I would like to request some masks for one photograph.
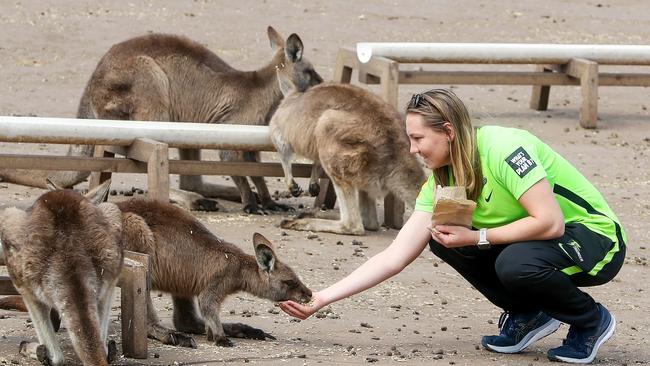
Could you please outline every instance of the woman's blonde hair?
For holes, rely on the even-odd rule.
[[[483,186],[483,178],[477,144],[475,130],[472,125],[467,109],[463,103],[452,91],[445,89],[433,89],[413,96],[406,107],[406,113],[416,113],[423,117],[427,126],[437,131],[446,132],[443,126],[445,122],[449,122],[455,133],[454,141],[450,141],[450,152],[451,168],[456,185],[466,187],[468,198],[475,201],[479,196]],[[449,186],[449,168],[446,166],[435,169],[433,172],[436,184],[443,186]]]

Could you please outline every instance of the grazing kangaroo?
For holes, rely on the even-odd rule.
[[[301,91],[320,83],[322,79],[309,62],[303,58],[303,44],[298,35],[292,34],[285,40],[271,27],[267,28],[268,37],[275,52],[270,62],[258,70],[245,72],[234,69],[212,52],[198,43],[180,36],[160,34],[145,35],[116,44],[103,56],[87,84],[80,101],[77,118],[96,119],[169,121],[266,125],[283,97],[278,81],[278,74],[288,79]],[[252,177],[261,201],[261,209],[245,177],[231,177],[238,188],[207,184],[198,176],[180,176],[180,189],[199,193],[203,196],[236,200],[241,199],[243,210],[249,213],[262,213],[266,210],[289,210],[288,206],[278,204],[272,200],[263,177]],[[0,170],[0,180],[41,187],[46,176],[61,186],[68,187],[81,182],[89,173],[60,172],[55,175],[51,172]],[[221,151],[221,160],[260,161],[259,152]],[[200,160],[200,149],[180,149],[180,159]],[[72,146],[69,154],[90,155],[94,149],[85,146]],[[193,196],[185,196],[179,203],[188,208],[200,207]]]
[[[222,324],[219,317],[221,303],[231,294],[242,291],[277,302],[288,300],[306,302],[311,299],[311,291],[300,280],[290,267],[280,261],[276,256],[274,247],[263,235],[256,233],[252,236],[255,256],[246,254],[236,246],[215,236],[188,212],[171,204],[145,199],[131,199],[116,204],[123,213],[124,249],[151,255],[151,269],[152,289],[171,293],[174,299],[174,325],[178,331],[198,334],[211,333],[216,344],[220,346],[233,346],[227,336],[250,337],[264,339],[265,334],[259,330],[239,324]],[[161,326],[151,300],[148,298],[149,336],[168,344],[195,347],[194,339]],[[198,312],[194,305],[198,299]]]
[[[107,196],[109,182],[88,193],[92,201],[71,190],[48,192],[39,197],[27,212],[16,208],[5,209],[0,216],[0,235],[7,267],[13,283],[21,294],[34,325],[40,345],[36,350],[39,359],[43,364],[60,365],[65,364],[65,357],[56,339],[55,330],[50,317],[51,308],[63,315],[63,321],[68,331],[75,351],[84,365],[109,365],[107,357],[115,355],[117,349],[114,342],[107,344],[108,321],[112,296],[123,262],[123,252],[121,246],[121,213],[115,205],[106,203],[95,206]]]
[[[415,157],[409,153],[409,143],[402,119],[394,108],[369,91],[349,84],[323,84],[304,91],[294,87],[290,79],[279,76],[285,97],[270,122],[271,138],[280,155],[287,185],[290,191],[296,195],[300,191],[291,174],[291,164],[294,153],[310,159],[324,170],[332,182],[340,205],[340,221],[315,218],[300,218],[282,221],[281,226],[288,229],[332,232],[341,234],[364,235],[364,229],[375,230],[379,227],[376,210],[376,198],[384,197],[387,192],[391,192],[412,207],[425,177],[424,171]],[[313,178],[309,188],[311,192],[315,183]]]

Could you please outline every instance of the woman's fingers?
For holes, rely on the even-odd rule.
[[[286,313],[291,316],[299,318],[304,320],[312,314],[308,311],[309,307],[307,307],[292,301],[287,301],[280,303],[280,308]]]

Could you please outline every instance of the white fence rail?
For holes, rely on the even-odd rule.
[[[0,116],[0,141],[6,142],[77,144],[128,146],[132,144],[135,139],[144,137],[167,144],[171,147],[188,148],[225,149],[252,151],[276,151],[270,140],[269,130],[267,126],[260,126],[225,124],[188,123],[180,122],[155,122],[61,118],[21,117]]]
[[[597,45],[575,44],[533,44],[501,43],[413,43],[363,42],[357,44],[357,56],[362,63],[366,63],[373,57],[385,57],[401,63],[482,63],[505,64],[565,64],[575,58],[582,58],[602,64],[629,65],[650,65],[650,45]]]

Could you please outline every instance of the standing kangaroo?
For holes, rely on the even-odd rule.
[[[347,84],[324,84],[302,91],[287,78],[279,76],[285,97],[270,122],[271,138],[281,157],[286,183],[290,191],[295,194],[300,191],[291,174],[291,164],[294,153],[310,159],[324,170],[332,181],[340,206],[340,221],[315,218],[301,218],[283,221],[281,226],[288,229],[332,232],[341,234],[364,235],[364,229],[377,230],[379,226],[376,209],[376,199],[384,197],[387,192],[392,192],[410,206],[414,204],[419,188],[425,180],[425,174],[417,159],[409,153],[409,143],[402,120],[396,110],[377,96],[359,87]],[[315,183],[312,178],[310,186],[311,192]]]
[[[311,297],[311,291],[300,280],[291,268],[277,259],[273,245],[263,236],[257,233],[253,235],[254,256],[246,254],[236,246],[216,237],[195,218],[184,210],[167,203],[144,199],[131,199],[116,204],[123,213],[124,249],[151,255],[152,289],[171,293],[174,300],[174,325],[178,331],[198,334],[209,333],[218,346],[233,346],[227,336],[264,338],[265,334],[259,330],[239,324],[222,324],[219,317],[221,303],[231,294],[242,291],[277,302],[291,299],[300,302],[308,302]],[[194,339],[161,326],[151,300],[148,298],[149,336],[168,344],[195,347]],[[194,300],[198,300],[198,313]]]
[[[56,339],[54,327],[50,319],[50,310],[54,309],[63,316],[63,321],[68,331],[75,351],[84,365],[108,365],[107,356],[116,352],[115,343],[107,344],[108,321],[112,296],[123,262],[123,252],[121,246],[121,213],[115,205],[106,203],[96,206],[88,199],[70,190],[44,193],[27,212],[16,208],[5,209],[0,216],[0,235],[7,267],[13,283],[20,293],[32,319],[40,345],[37,354],[42,364],[59,365],[65,364],[65,357]],[[89,193],[95,203],[101,202],[108,193],[108,182]]]
[[[320,83],[322,79],[309,62],[303,58],[303,44],[298,35],[292,34],[285,40],[270,25],[267,30],[269,40],[275,52],[270,62],[258,70],[245,72],[234,69],[212,52],[198,43],[183,37],[163,34],[154,34],[137,37],[115,45],[102,57],[84,90],[77,113],[77,118],[93,119],[140,120],[267,125],[273,113],[283,97],[278,81],[279,74],[291,81],[299,91]],[[205,196],[235,200],[241,199],[243,210],[249,213],[262,213],[266,210],[288,210],[288,206],[276,204],[271,198],[263,177],[251,177],[257,189],[262,205],[261,209],[245,177],[232,177],[238,189],[205,183],[200,176],[180,176],[180,190],[194,191]],[[60,186],[69,187],[87,178],[89,172],[60,172],[0,170],[0,179],[15,183],[42,187],[46,176]],[[259,152],[221,151],[221,160],[260,161]],[[200,149],[179,149],[180,158],[186,160],[200,160]],[[178,197],[184,207],[195,208],[200,206],[195,194]],[[69,155],[91,155],[93,150],[91,146],[70,146]]]

